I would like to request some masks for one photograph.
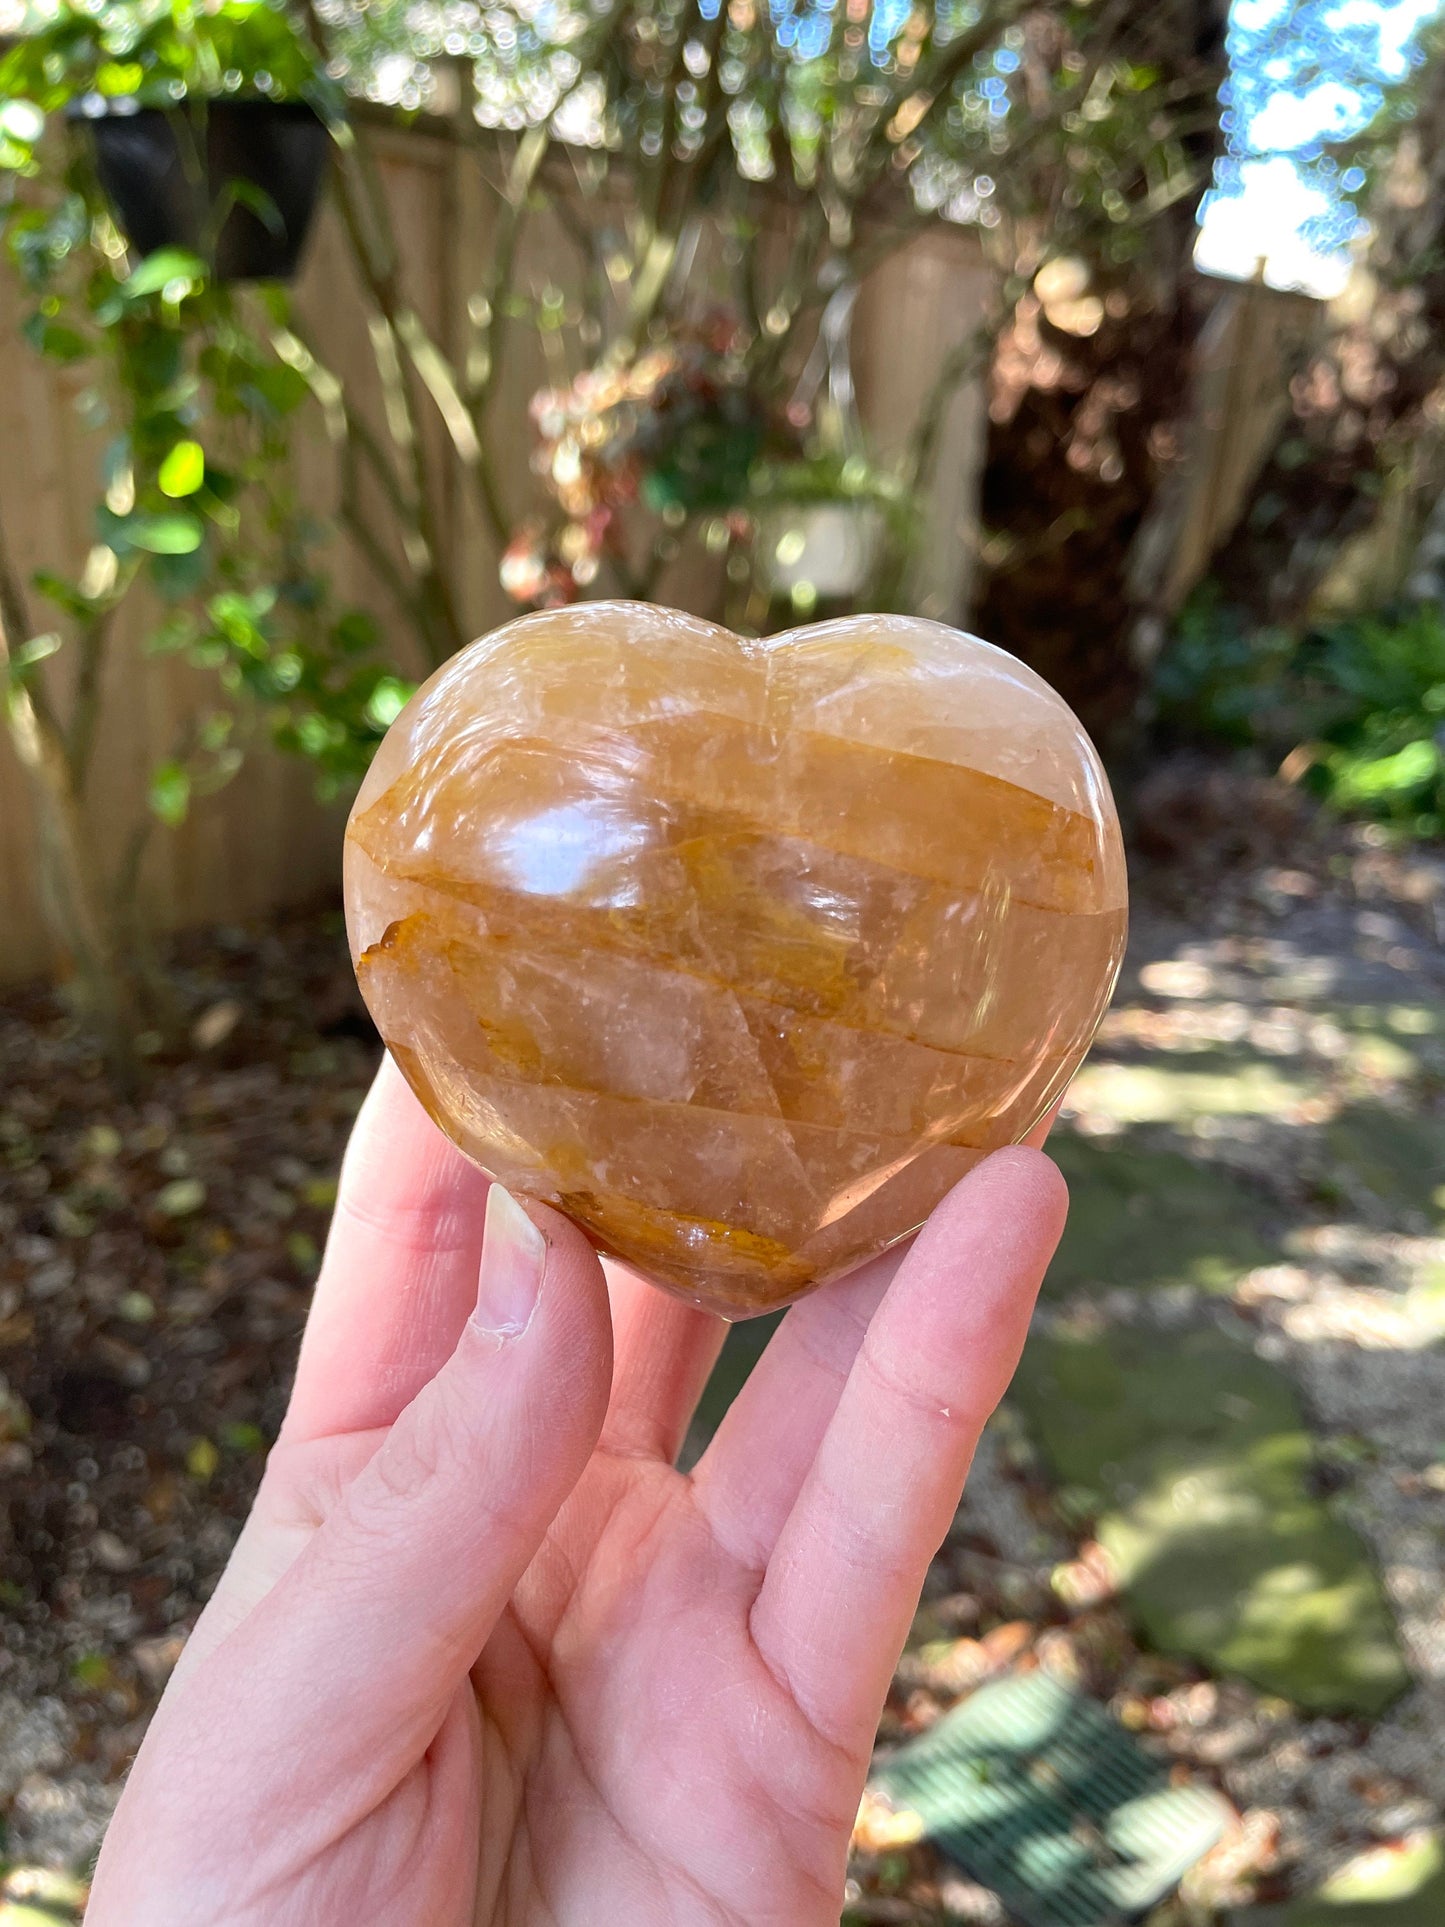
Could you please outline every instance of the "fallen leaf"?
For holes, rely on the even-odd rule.
[[[163,1187],[154,1200],[155,1209],[165,1217],[176,1218],[194,1213],[202,1207],[206,1198],[206,1187],[199,1178],[177,1178]]]
[[[922,1839],[925,1829],[922,1815],[911,1809],[894,1807],[871,1789],[865,1789],[852,1837],[852,1849],[864,1853],[875,1854],[898,1850]]]
[[[243,1014],[243,1007],[235,999],[224,999],[208,1007],[196,1020],[192,1027],[191,1038],[197,1049],[208,1052],[217,1048],[229,1038],[236,1028]]]

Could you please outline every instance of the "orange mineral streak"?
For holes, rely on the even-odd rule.
[[[566,1210],[598,1244],[694,1302],[736,1319],[785,1303],[913,1231],[948,1188],[989,1150],[1021,1139],[1062,1093],[1087,1048],[1117,976],[1126,928],[1126,877],[1114,805],[1093,747],[1061,698],[1012,657],[937,623],[863,616],[754,642],[651,605],[600,603],[521,618],[460,653],[420,689],[384,740],[351,815],[346,844],[346,919],[361,988],[388,1046],[429,1113],[463,1151],[510,1188]]]

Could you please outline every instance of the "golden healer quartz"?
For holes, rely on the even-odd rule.
[[[600,1247],[689,1299],[734,1319],[774,1307],[853,1267],[918,1226],[950,1186],[991,1149],[1020,1140],[1057,1100],[1080,1062],[1112,990],[1126,934],[1126,880],[1116,812],[1094,748],[1063,700],[1013,657],[940,624],[894,616],[858,616],[756,641],[648,604],[596,603],[519,618],[451,659],[419,690],[384,739],[350,816],[344,870],[348,933],[363,995],[392,1054],[433,1119],[466,1154],[508,1187],[566,1211]]]

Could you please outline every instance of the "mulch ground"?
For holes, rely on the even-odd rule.
[[[264,931],[220,931],[182,945],[174,972],[190,1047],[173,1061],[154,1060],[143,1097],[118,1101],[86,1036],[51,992],[12,997],[0,1011],[0,1493],[0,1815],[9,1810],[9,1852],[63,1863],[84,1860],[189,1626],[223,1566],[280,1419],[347,1134],[380,1052],[352,990],[338,917],[326,913]]]

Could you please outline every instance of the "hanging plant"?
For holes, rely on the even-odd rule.
[[[242,98],[198,103],[172,110],[134,109],[134,102],[108,103],[87,119],[99,181],[133,250],[143,258],[165,248],[184,248],[210,263],[215,281],[293,280],[321,191],[331,141],[325,126],[307,103]]]
[[[801,617],[848,607],[866,597],[886,567],[895,566],[907,550],[916,518],[913,497],[896,476],[871,464],[862,454],[828,455],[756,466],[751,479],[750,504],[754,581],[771,603],[784,602]]]
[[[850,336],[858,288],[837,259],[825,268],[822,279],[830,289],[815,343],[788,404],[787,417],[797,431],[809,435],[809,452],[786,460],[758,463],[750,478],[748,506],[752,529],[752,581],[749,604],[754,619],[768,629],[794,619],[847,612],[879,596],[885,577],[900,572],[916,520],[912,495],[897,475],[878,466],[868,456],[851,373]]]
[[[214,9],[175,0],[155,10],[126,7],[35,9],[4,61],[5,93],[43,112],[62,112],[90,140],[98,179],[133,254],[142,259],[164,249],[181,249],[202,259],[213,282],[292,279],[324,184],[330,141],[325,118],[337,113],[339,101],[287,15],[261,0],[226,0]]]

